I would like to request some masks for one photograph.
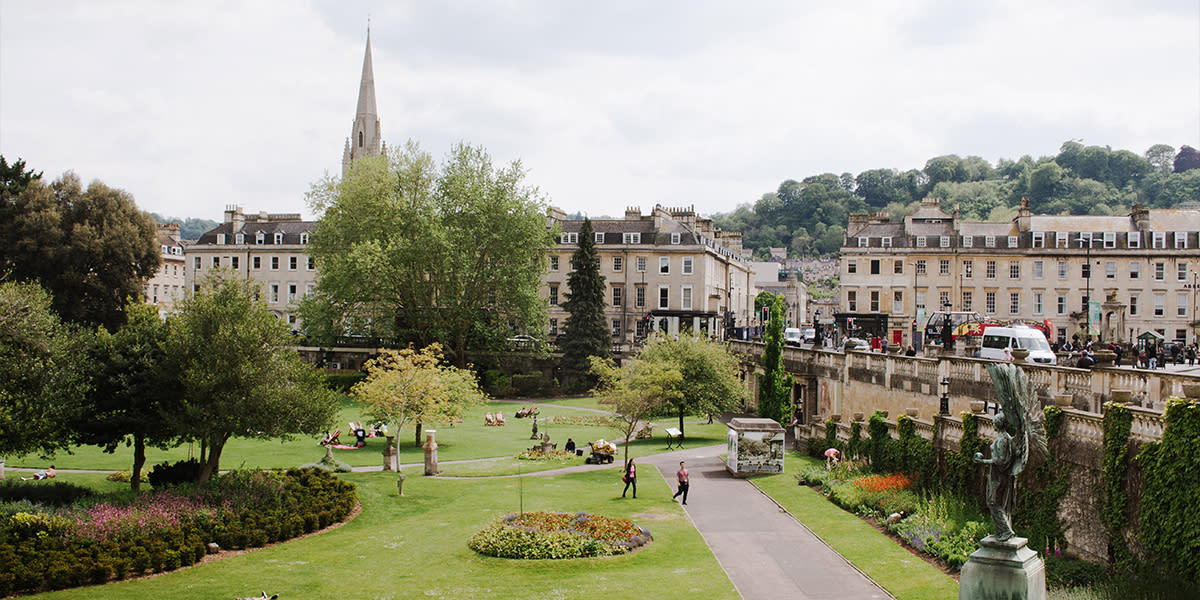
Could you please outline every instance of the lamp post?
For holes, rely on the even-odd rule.
[[[948,392],[950,381],[948,377],[943,377],[940,382],[941,389],[941,393],[939,410],[939,414],[943,416],[949,416],[949,403]]]
[[[1085,239],[1081,234],[1077,239],[1081,247],[1086,239],[1087,244],[1086,255],[1086,264],[1087,268],[1086,275],[1086,291],[1085,296],[1086,300],[1084,306],[1086,322],[1085,337],[1083,341],[1085,345],[1090,341],[1091,331],[1091,312],[1090,308],[1091,300],[1091,288],[1090,284],[1092,273],[1092,265],[1090,259],[1090,251],[1092,248],[1092,237],[1090,233]]]
[[[1200,319],[1197,318],[1197,289],[1200,288],[1200,282],[1198,282],[1198,273],[1193,272],[1192,277],[1192,282],[1184,285],[1185,288],[1191,289],[1192,293],[1192,305],[1191,320],[1190,324],[1193,329],[1193,344],[1200,340],[1196,333],[1196,328],[1200,323]]]
[[[952,324],[951,313],[952,304],[947,300],[942,306],[944,312],[944,316],[942,330],[943,349],[949,351],[954,350],[954,344]]]

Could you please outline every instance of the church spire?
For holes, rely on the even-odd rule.
[[[346,174],[354,160],[362,156],[378,156],[381,152],[381,138],[380,123],[377,112],[369,24],[355,118],[352,129],[343,158],[343,176]]]

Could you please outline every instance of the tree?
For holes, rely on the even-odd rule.
[[[172,426],[186,436],[202,442],[200,483],[205,482],[219,467],[221,453],[230,438],[290,439],[294,434],[317,434],[329,427],[339,407],[336,395],[325,387],[322,374],[308,364],[291,347],[292,341],[287,324],[275,317],[258,297],[261,291],[256,283],[218,269],[202,282],[199,290],[179,304],[179,313],[169,320],[166,351],[169,368],[174,369],[180,380],[179,405],[170,410]]]
[[[684,433],[684,416],[724,412],[743,406],[747,393],[738,375],[738,360],[721,344],[704,338],[686,339],[668,339],[664,336],[658,336],[640,351],[633,361],[643,363],[634,367],[656,375],[646,380],[659,386],[655,393],[658,399],[656,414],[677,417],[679,430]],[[662,373],[663,371],[679,373],[678,381],[671,375]]]
[[[773,419],[783,424],[787,423],[788,412],[790,407],[790,392],[793,381],[783,368],[782,358],[783,340],[783,319],[784,305],[782,297],[777,296],[772,307],[770,319],[766,329],[763,362],[764,373],[760,380],[758,411],[760,417]]]
[[[126,298],[142,296],[147,281],[161,266],[161,255],[156,239],[157,227],[147,213],[140,211],[129,194],[94,180],[84,191],[77,175],[69,172],[47,186],[34,177],[18,195],[4,201],[5,218],[0,223],[0,271],[8,271],[14,281],[39,281],[52,295],[54,309],[64,320],[89,326],[103,325],[113,332],[123,324]]]
[[[572,270],[568,276],[567,284],[569,289],[563,307],[568,313],[565,328],[565,338],[561,343],[563,352],[562,365],[564,375],[574,389],[589,389],[595,382],[590,373],[590,357],[607,358],[610,354],[612,335],[605,321],[605,279],[599,272],[599,260],[594,242],[592,225],[590,219],[584,219],[578,235],[578,246],[571,259]]]
[[[440,167],[412,141],[402,149],[392,149],[387,156],[359,159],[343,179],[327,178],[314,185],[307,198],[314,211],[323,213],[308,249],[321,273],[314,302],[324,303],[324,310],[316,310],[312,301],[300,311],[305,321],[334,318],[316,330],[377,336],[423,347],[438,341],[456,364],[465,366],[467,350],[495,348],[515,331],[545,331],[545,302],[538,295],[554,233],[545,226],[545,205],[538,190],[525,184],[525,171],[518,161],[498,170],[483,149],[459,144]]]
[[[614,417],[610,422],[624,441],[625,463],[629,458],[629,445],[642,423],[657,413],[664,397],[671,393],[682,381],[682,373],[666,364],[635,361],[628,361],[618,369],[610,359],[590,356],[591,372],[598,382],[595,393],[600,403],[611,407]]]
[[[83,414],[88,385],[85,359],[88,337],[85,332],[62,323],[51,307],[51,298],[41,287],[31,283],[2,282],[0,286],[0,455],[38,452],[47,455],[68,447],[72,442],[70,427]]]
[[[178,437],[172,426],[168,413],[172,407],[174,396],[180,388],[176,374],[167,366],[166,357],[167,324],[160,318],[156,307],[132,298],[126,310],[128,321],[115,335],[102,328],[98,328],[91,358],[95,369],[88,413],[75,427],[83,443],[101,446],[110,454],[123,443],[132,443],[134,454],[130,483],[133,491],[138,492],[147,445],[165,449],[169,443]]]
[[[397,431],[409,421],[415,423],[414,445],[419,447],[422,422],[438,420],[452,421],[460,417],[465,406],[483,403],[485,397],[471,371],[444,364],[441,346],[435,343],[419,351],[410,347],[399,351],[385,350],[366,363],[367,378],[354,386],[351,393],[365,404],[367,414],[374,420],[394,425]]]
[[[21,194],[30,183],[41,178],[43,172],[34,173],[32,169],[26,170],[25,160],[19,159],[10,165],[4,157],[0,154],[0,199],[6,209],[9,198]]]
[[[1146,150],[1143,156],[1157,171],[1165,175],[1173,171],[1173,162],[1176,151],[1174,147],[1166,144],[1155,144]]]
[[[1184,144],[1180,149],[1173,162],[1173,169],[1175,173],[1182,173],[1189,170],[1196,169],[1200,169],[1200,153],[1194,148]]]

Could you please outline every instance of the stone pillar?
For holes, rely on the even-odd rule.
[[[989,536],[980,541],[980,549],[974,552],[962,569],[960,575],[959,600],[1046,600],[1045,565],[1035,552],[1029,549],[1025,538],[1015,537],[1005,541],[996,540],[994,536]]]
[[[435,439],[436,430],[426,430],[426,440],[423,446],[425,462],[425,475],[430,476],[438,474],[437,453],[437,445]]]
[[[0,459],[0,481],[2,481],[6,479],[5,472],[5,461],[2,459]]]
[[[399,472],[399,453],[395,447],[394,436],[386,436],[387,442],[382,452],[383,460],[383,471],[388,472]]]

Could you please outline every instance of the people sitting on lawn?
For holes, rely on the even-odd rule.
[[[335,430],[332,434],[328,432],[326,434],[319,443],[320,445],[324,446],[328,446],[335,445],[340,443],[339,438],[341,433],[339,428],[339,430]]]
[[[572,438],[568,438],[568,439],[565,445],[565,450],[570,453],[574,453],[576,449],[576,444]]]
[[[485,414],[485,425],[490,426],[496,425],[496,421],[492,413],[489,412]]]
[[[21,477],[21,481],[31,480],[43,480],[56,477],[56,473],[54,465],[50,465],[48,469],[36,472],[33,477]]]
[[[496,425],[501,426],[505,425],[505,420],[502,412],[498,411],[496,414]]]

